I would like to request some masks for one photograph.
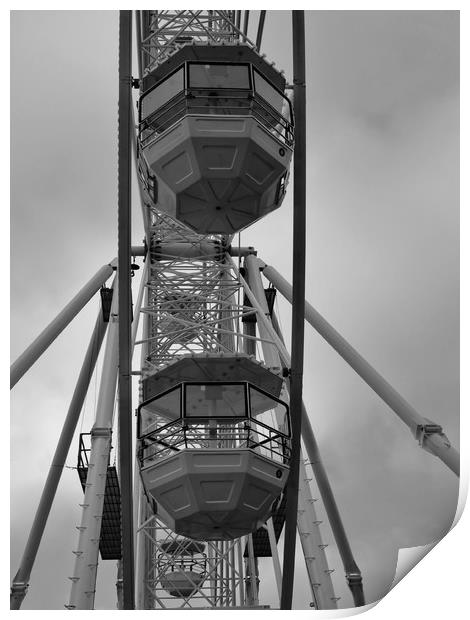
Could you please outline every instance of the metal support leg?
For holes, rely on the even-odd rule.
[[[256,559],[254,555],[254,551],[252,534],[247,534],[249,535],[245,538],[248,550],[248,558],[246,558],[246,563],[248,567],[247,571],[248,575],[246,583],[247,596],[248,602],[250,606],[259,606],[258,589],[258,581],[259,583],[257,572]]]
[[[244,606],[246,598],[245,596],[244,579],[244,569],[243,556],[242,543],[243,539],[238,539],[236,544],[237,552],[237,557],[239,580],[239,603],[240,607]]]
[[[253,322],[244,322],[243,325],[243,334],[251,337],[247,338],[243,338],[243,346],[244,352],[255,357],[256,357],[256,324]]]
[[[211,544],[209,542],[207,556],[208,554],[208,571],[210,575],[209,579],[210,589],[210,599],[214,606],[216,605],[216,577],[214,567],[215,567],[214,560],[214,550]]]
[[[355,561],[328,478],[321,459],[317,442],[304,404],[302,402],[302,436],[309,460],[311,464],[322,499],[344,567],[347,582],[352,594],[355,606],[357,607],[365,605],[365,600],[363,591],[361,571]],[[282,338],[279,324],[275,312],[272,316],[273,326],[280,338]],[[288,364],[284,362],[283,366],[287,368]]]
[[[120,610],[124,609],[123,592],[123,587],[122,564],[122,560],[117,560],[117,572],[116,585],[117,605],[117,609]]]
[[[140,320],[140,316],[143,298],[144,293],[146,285],[148,270],[148,262],[146,262],[143,267],[142,275],[137,298],[135,303],[134,312],[134,318],[132,324],[131,349],[133,352],[137,336],[137,332]]]
[[[105,281],[111,276],[116,265],[115,260],[110,263],[101,267],[98,271],[89,281],[52,321],[17,359],[11,366],[10,371],[10,389],[14,387],[16,384],[72,320],[82,309],[93,296],[100,288]]]
[[[355,606],[357,607],[365,605],[361,571],[355,561],[329,481],[322,461],[319,452],[318,446],[304,405],[303,406],[302,431],[302,436],[309,460],[313,470],[316,480],[342,561],[344,567],[346,579],[352,594]]]
[[[73,576],[71,577],[72,585],[69,605],[66,607],[73,609],[93,609],[98,559],[101,522],[110,450],[117,377],[118,353],[118,285],[114,291],[100,385],[95,423],[92,429],[91,446],[87,479],[86,481],[81,523],[78,528],[79,532],[78,547],[74,553],[76,557]]]
[[[422,447],[442,460],[455,474],[459,476],[459,453],[450,443],[440,426],[421,416],[327,321],[307,302],[305,303],[305,318],[310,324],[339,354],[355,371],[398,416],[409,428]],[[264,276],[271,282],[288,301],[292,302],[292,288],[286,280],[273,268],[260,261]]]
[[[267,322],[271,320],[265,294],[261,279],[259,265],[259,260],[253,255],[249,255],[245,258],[244,263],[247,273],[248,284],[262,310]],[[271,344],[263,343],[264,361],[268,367],[279,367],[279,356],[275,346]],[[263,340],[269,340],[269,332],[264,321],[258,321],[258,328],[260,336]]]
[[[305,481],[306,476],[302,458],[302,452],[300,452],[300,471],[302,475],[300,479],[298,499],[297,526],[304,554],[310,584],[315,605],[319,609],[333,609],[337,607],[335,594],[329,570],[319,527],[310,495],[310,490]],[[259,261],[253,256],[247,258],[245,262],[250,288],[263,313],[262,320],[258,322],[265,360],[269,360],[269,365],[286,368],[290,367],[290,359],[282,340],[282,335],[278,329],[277,335],[282,342],[286,363],[281,364],[280,357],[283,351],[278,351],[276,347],[266,341],[272,340],[273,327],[269,313],[264,289],[259,268]],[[279,566],[279,575],[282,574]]]
[[[314,606],[318,609],[337,609],[337,598],[334,591],[331,574],[324,551],[325,546],[321,536],[320,527],[321,521],[318,520],[311,493],[305,465],[302,458],[300,463],[299,480],[298,521],[298,531],[311,587]]]
[[[136,608],[140,610],[143,609],[149,609],[148,603],[147,578],[149,548],[150,543],[141,527],[148,517],[147,499],[143,489],[138,468],[136,466],[135,476],[138,481],[137,485],[139,490],[137,495],[138,499],[138,526],[136,550],[136,582],[135,586],[136,592]],[[147,286],[149,261],[147,261],[144,266],[138,297],[134,314],[134,319],[132,335],[132,343],[135,344],[137,333],[137,327],[139,320],[137,311],[140,317],[142,302],[142,298],[145,298],[144,304],[148,307],[148,290]],[[140,361],[140,365],[143,370],[147,351],[147,344],[144,342],[141,346]],[[148,315],[144,314],[143,319],[143,328],[142,332],[144,341],[148,336]]]
[[[270,517],[266,523],[266,529],[267,529],[273,563],[273,568],[278,592],[279,602],[280,603],[282,587],[282,572],[278,554],[277,543],[272,518]]]
[[[136,495],[138,503],[138,515],[136,521],[137,525],[136,556],[136,609],[141,610],[145,609],[145,548],[146,539],[145,532],[141,528],[142,524],[147,520],[147,516],[146,505],[147,501],[143,491],[139,473],[136,469],[135,477],[137,478],[137,484],[138,490]]]
[[[13,581],[10,605],[12,609],[19,609],[26,594],[31,573],[55,495],[80,415],[88,388],[96,363],[107,326],[103,320],[102,313],[100,309],[71,401],[41,497],[18,571]]]

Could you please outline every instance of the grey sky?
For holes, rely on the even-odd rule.
[[[307,11],[308,182],[307,298],[423,415],[443,425],[450,440],[458,447],[459,367],[459,29],[457,12],[377,12]],[[13,360],[89,277],[116,254],[117,139],[117,12],[25,12],[12,13],[11,48],[12,205],[11,214],[11,323]],[[418,448],[409,431],[324,342],[307,327],[304,390],[305,400],[358,563],[363,572],[367,601],[382,597],[393,580],[398,547],[424,545],[441,536],[453,521],[458,487],[454,476],[436,459]],[[12,575],[16,570],[99,304],[94,300],[12,392],[11,447]],[[67,601],[77,533],[81,492],[76,471],[66,469],[31,581],[24,609],[59,608]],[[242,245],[255,245],[261,257],[291,279],[291,194],[281,208],[241,234]],[[289,12],[268,11],[263,50],[291,78]],[[114,608],[114,563],[103,563],[96,607]],[[352,605],[330,531],[324,528],[342,606]],[[295,587],[295,607],[306,609],[311,599],[300,572]],[[94,382],[87,401],[83,430],[90,430],[96,388]],[[280,299],[279,309],[287,341],[289,337],[288,308]],[[135,208],[133,243],[141,242],[140,211]],[[67,464],[75,466],[76,441]]]

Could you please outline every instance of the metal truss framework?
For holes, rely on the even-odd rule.
[[[141,311],[144,316],[144,337],[137,343],[142,345],[142,377],[148,376],[180,356],[198,353],[216,354],[250,352],[269,366],[280,367],[279,355],[275,350],[275,343],[264,330],[247,332],[244,321],[258,311],[245,300],[242,278],[232,259],[228,258],[227,249],[233,239],[219,235],[202,235],[195,233],[152,206],[150,210],[148,237],[150,244],[148,259],[147,300]],[[147,500],[141,489],[139,501],[137,602],[140,608],[257,607],[259,603],[258,590],[258,563],[253,551],[251,535],[234,541],[205,543],[205,577],[202,583],[195,583],[193,591],[177,597],[168,593],[168,574],[181,573],[185,561],[180,552],[185,539],[175,534],[150,512]],[[298,519],[298,529],[312,595],[312,604],[318,608],[335,608],[336,602],[323,542],[306,471],[302,463]],[[273,564],[278,563],[276,543],[271,537],[271,552]],[[288,394],[284,392],[283,398],[288,400]]]
[[[241,18],[241,11],[215,10],[165,10],[161,11],[143,11],[143,35],[141,49],[145,75],[164,61],[182,46],[189,43],[215,44],[234,43],[241,40],[252,47],[256,47],[246,36],[247,17],[244,18],[245,26],[242,31],[240,24]]]
[[[215,541],[203,543],[196,558],[187,554],[188,544],[195,544],[183,537],[177,535],[155,516],[150,516],[141,523],[138,529],[138,535],[144,538],[143,544],[147,549],[146,559],[143,574],[145,586],[141,595],[144,609],[172,609],[220,607],[224,608],[243,607],[248,603],[250,607],[257,604],[257,580],[253,555],[244,559],[244,549],[250,548],[248,537],[227,541]],[[186,580],[186,584],[178,589],[178,578],[179,574]],[[200,573],[194,571],[199,564]],[[201,579],[196,578],[201,574]]]
[[[195,353],[219,353],[243,351],[242,338],[250,338],[241,334],[240,323],[242,319],[256,311],[240,304],[240,283],[224,258],[224,245],[227,240],[215,235],[207,236],[194,233],[153,208],[150,232],[149,270],[147,304],[141,310],[148,318],[147,337],[135,344],[145,343],[147,353],[142,371],[144,376],[180,355]]]
[[[257,338],[242,333],[242,320],[256,311],[252,308],[244,306],[240,281],[225,258],[226,248],[232,239],[220,236],[196,234],[152,207],[148,235],[150,242],[147,302],[142,311],[145,317],[146,337],[136,344],[143,344],[142,377],[146,376],[179,356],[197,353],[220,353],[243,352],[244,340]],[[186,539],[175,534],[155,516],[149,515],[146,497],[141,493],[138,532],[138,605],[145,609],[168,608],[233,607],[256,606],[258,602],[256,576],[256,562],[250,536],[230,541],[204,543],[204,580],[200,583],[194,583],[194,590],[176,597],[168,593],[169,576],[182,571],[187,560],[181,554]]]

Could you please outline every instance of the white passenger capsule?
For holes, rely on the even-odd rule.
[[[293,145],[293,122],[290,102],[284,94],[285,78],[252,49],[245,45],[209,46],[184,46],[143,80],[143,91],[139,103],[139,162],[141,178],[149,200],[156,207],[201,234],[234,234],[280,206],[285,193]]]
[[[139,441],[138,456],[142,480],[147,494],[153,501],[156,514],[176,533],[197,540],[221,540],[232,539],[253,532],[261,526],[271,514],[273,505],[285,486],[289,470],[290,440],[288,408],[279,398],[283,379],[247,355],[225,356],[195,355],[182,358],[143,380],[143,402],[139,407],[138,427]]]

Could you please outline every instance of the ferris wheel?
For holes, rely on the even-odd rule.
[[[266,10],[259,12],[254,41],[248,35],[250,11],[204,10],[120,11],[119,79],[119,256],[102,267],[11,367],[12,388],[94,294],[100,293],[101,306],[19,570],[12,583],[11,607],[19,610],[27,591],[34,560],[100,350],[106,336],[95,421],[89,433],[80,433],[77,468],[84,495],[70,582],[69,609],[94,609],[99,559],[118,561],[117,606],[121,609],[259,609],[292,607],[296,538],[300,544],[313,609],[336,609],[339,605],[322,527],[309,481],[314,477],[343,565],[352,600],[340,606],[366,605],[361,575],[328,478],[302,394],[304,324],[305,320],[326,340],[406,424],[421,447],[438,457],[458,476],[460,459],[440,426],[416,411],[305,299],[305,189],[306,175],[305,32],[303,11],[292,11],[294,83],[261,53]],[[293,286],[255,249],[238,244],[236,235],[278,208],[294,184]],[[130,174],[135,166],[145,233],[144,245],[130,245]],[[274,301],[278,293],[292,304],[291,351],[286,345]],[[275,592],[268,600],[259,593],[265,572],[273,575]],[[142,260],[140,285],[132,312],[131,281]],[[132,374],[139,376],[139,403],[132,403]],[[140,347],[140,368],[132,371],[132,353]],[[118,422],[117,438],[112,442],[115,417]],[[118,463],[111,464],[114,443]],[[138,67],[131,66],[133,48]]]

